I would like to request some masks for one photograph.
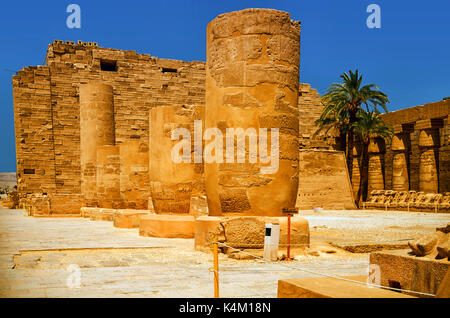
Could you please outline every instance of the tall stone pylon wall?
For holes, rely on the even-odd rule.
[[[164,59],[133,51],[75,44],[71,41],[55,41],[47,46],[46,65],[25,67],[12,77],[16,142],[18,189],[21,204],[26,204],[34,194],[48,195],[52,215],[79,214],[81,206],[85,204],[81,189],[81,135],[79,86],[88,83],[104,83],[113,87],[115,144],[119,145],[126,142],[139,140],[145,143],[148,139],[148,113],[150,108],[165,105],[204,104],[205,62],[192,61],[192,62]],[[129,198],[140,196],[136,191]],[[142,183],[136,179],[130,182]]]
[[[270,128],[279,129],[279,166],[277,172],[270,174],[263,174],[260,169],[268,164],[262,162],[259,152],[256,163],[250,161],[248,141],[245,148],[246,156],[245,163],[237,163],[236,150],[237,141],[234,145],[234,158],[227,162],[224,155],[223,163],[214,162],[205,164],[206,189],[210,215],[233,215],[280,216],[283,208],[294,207],[298,183],[298,141],[299,119],[298,108],[300,41],[300,22],[291,20],[289,13],[268,9],[249,9],[220,15],[207,25],[207,55],[205,128],[219,128],[224,135],[223,145],[226,144],[225,136],[227,128],[255,129],[258,134],[260,128],[267,128],[268,149],[270,153],[271,135]]]
[[[114,117],[114,108],[113,89],[111,85],[99,83],[89,83],[91,84],[80,85],[80,150],[81,172],[81,184],[82,194],[84,198],[84,206],[98,206],[97,191],[97,152],[99,147],[106,146],[113,146],[115,142]]]

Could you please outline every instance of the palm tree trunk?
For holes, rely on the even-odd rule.
[[[349,127],[347,137],[347,165],[349,174],[350,182],[352,182],[353,168],[353,158],[354,136],[354,131],[352,125],[357,122],[357,114],[356,116],[357,111],[350,110],[349,113]]]
[[[360,209],[363,202],[367,200],[368,182],[368,149],[369,143],[365,142],[363,142],[362,152],[361,157],[360,181],[357,198],[357,205]]]
[[[354,134],[351,128],[348,132],[347,137],[347,146],[346,153],[347,161],[347,165],[350,181],[352,184],[353,166],[353,152],[354,138]]]
[[[344,131],[340,131],[340,148],[338,150],[346,152],[347,150],[347,133]]]

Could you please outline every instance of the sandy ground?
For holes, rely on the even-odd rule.
[[[209,297],[213,296],[213,275],[209,270],[212,266],[212,255],[193,250],[193,239],[168,239],[140,237],[137,229],[118,229],[113,227],[111,222],[95,221],[79,218],[35,218],[24,216],[23,211],[1,209],[0,214],[0,297]],[[369,253],[352,253],[328,244],[362,244],[376,242],[409,239],[433,232],[437,226],[442,226],[450,221],[450,215],[442,214],[366,211],[325,211],[318,213],[311,211],[302,211],[299,216],[309,219],[311,234],[311,248],[302,251],[293,249],[295,260],[287,264],[283,262],[271,263],[253,259],[236,260],[220,253],[220,297],[276,297],[277,280],[285,278],[317,276],[303,270],[342,276],[367,275]]]
[[[310,211],[303,211],[298,215],[307,219],[310,225],[311,239],[311,243],[322,242],[328,242],[340,246],[375,245],[380,245],[383,247],[398,247],[402,246],[407,247],[407,241],[417,238],[435,231],[436,227],[445,226],[450,220],[450,214],[440,213],[430,213],[391,211],[387,212],[374,210],[352,211],[340,210],[342,211],[325,211],[317,213]]]

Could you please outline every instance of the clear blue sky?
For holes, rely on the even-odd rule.
[[[13,110],[11,80],[12,72],[30,65],[39,65],[43,63],[47,46],[53,39],[95,41],[104,47],[132,50],[164,58],[205,61],[205,35],[206,25],[219,14],[246,8],[273,8],[289,12],[292,18],[302,22],[301,41],[301,62],[300,81],[309,83],[323,94],[331,83],[338,81],[342,72],[357,68],[364,74],[366,83],[376,83],[390,98],[389,110],[395,110],[440,100],[446,96],[450,96],[450,0],[409,1],[393,0],[347,0],[343,1],[329,0],[252,1],[238,0],[207,1],[203,0],[169,1],[135,0],[119,1],[77,0],[59,1],[2,1],[0,13],[0,108],[0,172],[16,170],[15,156]],[[81,29],[67,29],[66,24],[66,8],[71,2],[81,6]],[[371,2],[381,6],[381,29],[369,29],[366,25],[367,14],[366,9]]]

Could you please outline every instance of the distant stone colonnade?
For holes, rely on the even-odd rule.
[[[394,127],[394,135],[390,144],[386,144],[382,139],[371,140],[369,147],[368,195],[374,190],[383,190],[406,191],[413,190],[428,193],[443,193],[450,192],[450,150],[449,141],[450,131],[449,127],[450,99],[388,113],[382,115],[384,121]],[[353,184],[354,193],[357,193],[359,185],[359,168],[360,164],[358,160],[360,149],[355,148]]]

